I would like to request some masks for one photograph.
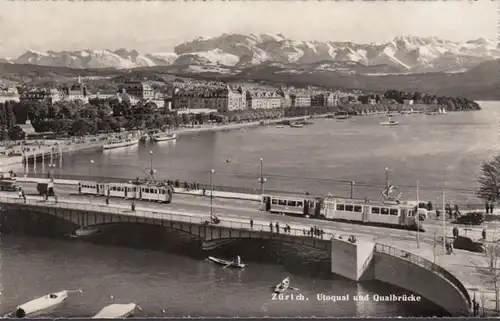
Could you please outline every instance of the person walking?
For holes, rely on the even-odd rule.
[[[135,210],[135,201],[132,201],[131,206],[131,211],[134,212]]]
[[[269,223],[270,230],[271,234],[273,231],[273,226],[272,222]]]
[[[485,206],[486,214],[489,214],[490,206],[491,205],[487,202],[485,202]]]
[[[250,219],[250,226],[252,230],[253,228],[253,223],[254,225],[253,219]]]
[[[276,229],[276,232],[279,233],[280,229],[279,230],[280,226],[278,222],[277,221],[275,225]]]
[[[486,240],[486,235],[487,237],[486,230],[487,229],[483,229],[482,232],[482,236],[483,240],[487,241]]]

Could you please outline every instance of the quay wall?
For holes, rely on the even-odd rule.
[[[461,316],[468,315],[470,307],[470,298],[462,284],[449,273],[449,276],[443,275],[445,273],[437,273],[440,268],[434,264],[434,269],[431,266],[425,267],[418,261],[426,261],[424,259],[400,250],[392,253],[385,250],[381,251],[381,247],[389,248],[388,246],[377,244],[377,249],[374,254],[373,265],[373,279],[403,288],[419,295],[435,303],[443,308],[453,316]]]
[[[375,243],[363,240],[359,240],[354,243],[333,237],[331,241],[331,272],[357,282],[363,278],[366,279],[365,273],[373,255]],[[368,279],[372,279],[369,276]]]

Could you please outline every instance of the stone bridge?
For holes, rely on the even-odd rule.
[[[173,229],[196,236],[201,239],[204,250],[210,250],[238,239],[263,239],[298,244],[328,251],[331,247],[330,237],[325,234],[325,239],[311,237],[304,234],[304,230],[293,229],[288,233],[281,231],[277,234],[275,227],[271,233],[270,227],[258,224],[250,226],[250,222],[243,223],[228,219],[221,219],[220,223],[216,225],[204,223],[209,219],[209,215],[202,216],[168,209],[155,209],[137,206],[134,212],[128,206],[117,204],[113,205],[91,204],[70,202],[60,198],[58,202],[27,199],[25,204],[22,199],[14,197],[0,197],[3,208],[15,210],[19,212],[27,211],[50,215],[70,222],[79,227],[96,227],[122,223],[151,224]]]

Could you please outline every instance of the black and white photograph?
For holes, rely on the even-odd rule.
[[[254,317],[500,317],[500,1],[446,1],[1,1],[0,6],[0,316],[11,318]]]

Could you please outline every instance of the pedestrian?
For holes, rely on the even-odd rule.
[[[321,239],[323,239],[324,231],[322,228],[320,232]]]
[[[279,227],[280,227],[278,222],[277,221],[275,225],[276,229],[276,231],[278,234],[280,230]]]
[[[478,316],[481,314],[479,313],[480,307],[479,302],[476,302],[476,316]]]
[[[207,195],[206,194],[206,190],[204,187],[202,191],[203,196]]]
[[[271,232],[273,232],[273,226],[272,222],[269,223],[270,231]]]
[[[490,214],[493,214],[494,208],[494,203],[491,203],[490,206]]]
[[[460,237],[459,236],[459,229],[460,228],[456,227],[456,238]]]
[[[286,228],[289,235],[291,231],[291,228],[287,223]]]
[[[106,196],[105,201],[106,205],[109,205],[109,196]]]
[[[457,230],[456,229],[458,228],[454,227],[453,228],[452,230],[453,238],[456,238],[457,236]]]
[[[448,243],[450,244],[449,250],[450,248],[450,254],[452,254],[456,255],[454,251],[453,244],[453,242]]]
[[[314,234],[314,229],[312,226],[310,229],[310,234],[313,238]]]
[[[58,199],[56,194],[54,194],[54,200],[56,204],[58,203]]]
[[[306,231],[304,227],[303,231],[303,235],[306,235]]]
[[[485,203],[486,214],[489,214],[490,206],[488,202]]]
[[[486,233],[486,229],[483,229],[482,232],[482,236],[483,240],[487,241],[486,240],[486,235],[487,237]]]
[[[23,192],[22,188],[19,188],[19,190],[18,194],[19,198],[22,198],[22,192]]]
[[[250,226],[252,230],[253,228],[253,223],[254,223],[252,218],[251,220],[250,218]]]
[[[131,211],[135,211],[135,201],[132,201],[131,206]]]

